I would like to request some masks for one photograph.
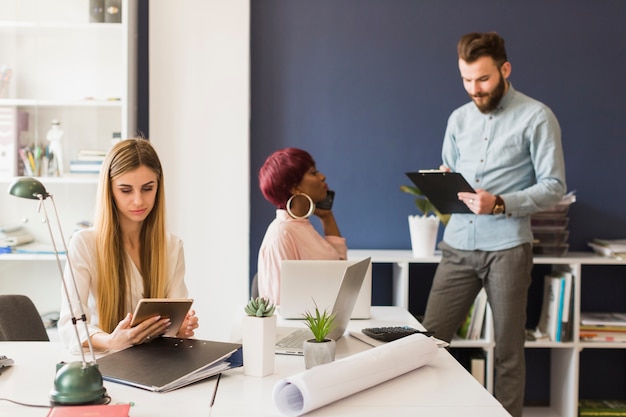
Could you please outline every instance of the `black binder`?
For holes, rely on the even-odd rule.
[[[424,170],[426,171],[412,172],[405,173],[411,180],[425,195],[440,213],[444,214],[459,213],[472,213],[463,201],[459,200],[457,196],[457,192],[468,192],[475,193],[475,191],[460,173],[435,170]]]
[[[167,392],[215,375],[232,368],[243,366],[241,344],[220,342],[204,340],[169,337],[160,337],[151,342],[133,346],[123,350],[105,356],[97,360],[98,366],[104,380],[128,385],[156,392]]]

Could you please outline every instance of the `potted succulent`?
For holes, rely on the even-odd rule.
[[[305,363],[305,368],[309,369],[315,366],[334,361],[335,357],[336,342],[334,340],[327,338],[328,334],[332,331],[334,324],[335,314],[327,311],[321,312],[315,303],[315,311],[313,314],[307,311],[303,315],[306,326],[310,329],[313,334],[314,338],[305,341],[303,346]]]
[[[268,299],[262,297],[250,298],[244,309],[246,314],[243,319],[242,333],[243,359],[244,374],[252,376],[257,376],[261,377],[269,375],[274,372],[274,348],[276,333],[276,326],[275,305]]]
[[[416,206],[420,214],[408,216],[409,226],[413,256],[418,257],[432,256],[435,249],[439,224],[447,225],[450,215],[440,213],[422,192],[417,187],[408,185],[401,185],[400,190],[414,196]]]

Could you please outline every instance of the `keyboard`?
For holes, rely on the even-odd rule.
[[[411,327],[407,326],[396,326],[392,327],[387,327],[367,328],[361,329],[364,334],[377,340],[380,340],[386,342],[393,341],[406,336],[417,333],[421,333],[427,336],[432,336],[433,333],[425,331],[420,331]]]
[[[290,333],[276,343],[276,347],[287,349],[302,349],[304,342],[312,336],[310,330],[306,329],[302,329],[300,330],[296,330]]]

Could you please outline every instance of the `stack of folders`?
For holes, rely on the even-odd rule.
[[[587,244],[598,254],[602,256],[611,257],[618,259],[626,259],[626,239],[600,239],[596,238]]]
[[[151,342],[133,346],[98,359],[98,365],[104,380],[132,386],[156,392],[167,392],[213,376],[232,368],[243,366],[241,344],[192,339],[187,339],[171,337],[160,337]]]
[[[580,341],[603,342],[626,342],[626,313],[610,312],[581,312],[580,337]]]
[[[573,275],[567,271],[560,271],[544,276],[544,287],[543,302],[539,322],[533,336],[538,340],[549,340],[554,342],[571,341],[572,334],[573,298]]]
[[[34,240],[34,236],[26,229],[20,225],[15,226],[6,226],[0,227],[0,248],[4,248],[7,250],[2,250],[2,252],[11,252],[13,247],[14,247],[35,241]]]
[[[569,233],[568,226],[569,220],[568,213],[570,205],[576,201],[575,191],[571,191],[563,197],[559,204],[547,210],[533,214],[531,217],[531,227],[534,239],[533,246],[533,253],[540,255],[562,256],[568,252],[569,246],[568,241]]]

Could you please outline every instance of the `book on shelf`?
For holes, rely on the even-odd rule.
[[[470,340],[476,340],[480,339],[482,332],[484,321],[487,303],[487,296],[486,292],[484,288],[482,288],[477,295],[475,299],[472,317],[469,325],[467,338]]]
[[[48,244],[35,241],[33,242],[13,247],[13,252],[19,254],[42,255],[55,254],[54,246],[52,244]],[[63,248],[57,247],[59,254],[65,254],[65,250]]]
[[[610,257],[614,257],[620,259],[626,259],[626,239],[602,239],[596,238],[587,244],[598,254],[602,256]]]
[[[580,330],[593,331],[607,331],[622,332],[626,332],[626,325],[605,325],[585,324],[581,324],[580,326]]]
[[[70,173],[91,173],[96,174],[100,172],[102,166],[103,160],[70,160]]]
[[[13,106],[0,106],[0,178],[13,178],[17,173],[17,144],[19,144],[17,122],[17,108]]]
[[[626,416],[626,400],[602,400],[580,399],[578,403],[578,417],[596,417],[600,416],[607,417],[622,417]]]
[[[0,246],[12,246],[10,247],[26,244],[34,241],[35,239],[33,235],[27,230],[21,226],[15,227],[0,227]]]
[[[566,280],[563,276],[550,274],[544,277],[544,290],[542,308],[535,335],[538,340],[548,338],[552,341],[557,342],[562,341],[563,318],[563,311],[564,309]],[[571,310],[568,304],[568,318]],[[571,289],[568,296],[571,298]]]
[[[581,328],[579,336],[581,341],[598,342],[618,342],[622,343],[626,342],[626,331],[618,331],[596,330],[582,330]]]
[[[573,326],[572,319],[574,314],[573,303],[574,294],[573,274],[567,271],[563,271],[558,274],[564,279],[563,292],[563,298],[561,326],[560,341],[572,341],[572,332]]]
[[[105,158],[107,153],[108,152],[100,150],[96,150],[82,149],[84,150],[79,150],[77,158],[78,161],[98,161],[102,162]]]
[[[132,386],[156,392],[167,392],[213,376],[232,368],[243,366],[241,344],[194,339],[185,339],[173,337],[160,337],[151,342],[132,346],[123,350],[115,352],[101,358],[97,362],[104,380]]]
[[[472,375],[482,386],[486,386],[486,381],[485,377],[486,369],[486,360],[484,352],[475,353],[470,356],[470,371]]]
[[[457,334],[461,339],[470,340],[478,340],[481,336],[485,313],[487,302],[487,295],[483,287],[476,297],[463,324],[459,328]]]
[[[626,326],[626,313],[618,312],[581,312],[581,325],[611,326]]]

